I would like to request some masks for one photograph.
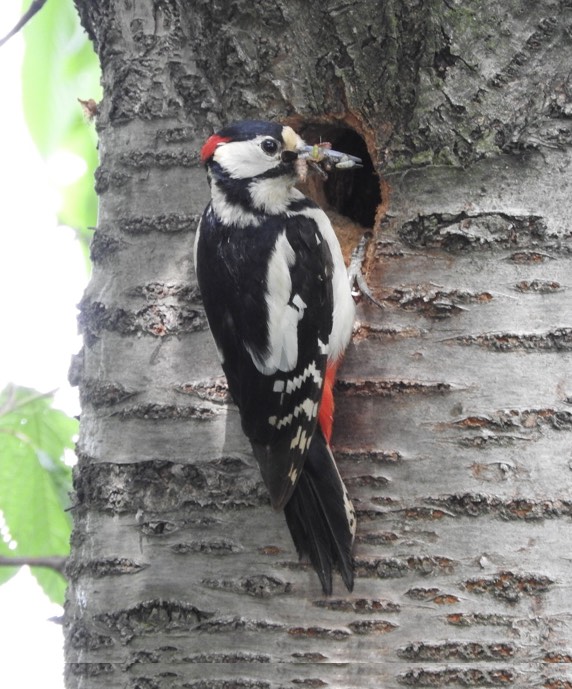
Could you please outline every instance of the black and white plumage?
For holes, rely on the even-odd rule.
[[[207,140],[201,154],[207,168],[212,198],[201,219],[195,243],[195,265],[205,309],[232,397],[239,409],[244,432],[249,438],[274,508],[285,510],[287,522],[299,555],[309,557],[320,578],[325,594],[332,593],[332,568],[338,568],[349,591],[353,588],[353,564],[351,551],[355,530],[355,513],[337,469],[329,445],[333,407],[332,389],[336,368],[351,337],[354,314],[354,305],[338,240],[325,213],[295,188],[297,158],[307,146],[290,127],[262,121],[243,121],[224,128]]]

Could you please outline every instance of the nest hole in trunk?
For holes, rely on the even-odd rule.
[[[335,150],[362,158],[363,167],[346,170],[333,168],[325,181],[316,174],[310,174],[310,181],[306,192],[322,205],[324,198],[328,206],[366,228],[373,228],[378,207],[381,203],[380,180],[363,138],[358,132],[346,125],[323,123],[307,123],[297,127],[298,131],[308,144],[329,142]]]

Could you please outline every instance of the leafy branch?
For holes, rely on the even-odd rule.
[[[70,519],[65,510],[69,507],[69,494],[71,487],[71,470],[64,461],[65,452],[73,447],[79,423],[52,406],[52,396],[25,388],[8,386],[0,395],[0,583],[14,575],[13,567],[29,564],[35,577],[52,600],[62,602],[64,593],[63,564],[69,551]]]

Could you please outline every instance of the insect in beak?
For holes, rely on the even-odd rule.
[[[330,142],[322,142],[322,143],[311,145],[305,145],[298,149],[298,158],[296,162],[296,169],[298,178],[300,182],[305,182],[308,167],[315,171],[323,178],[327,178],[327,173],[334,167],[341,170],[359,168],[363,167],[361,158],[341,152],[332,149]]]
[[[345,153],[337,151],[331,148],[331,144],[327,142],[311,145],[306,145],[301,149],[299,157],[315,163],[323,163],[326,169],[333,167],[340,169],[346,169],[359,168],[363,167],[361,158]]]

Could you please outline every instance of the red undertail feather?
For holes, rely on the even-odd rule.
[[[334,402],[333,389],[335,382],[337,371],[340,361],[333,362],[328,362],[325,375],[325,378],[318,416],[318,424],[321,429],[325,439],[329,445],[332,433],[334,409]]]
[[[227,137],[222,137],[215,134],[215,135],[210,136],[201,149],[201,160],[204,164],[211,158],[219,144],[228,142],[231,139]]]

